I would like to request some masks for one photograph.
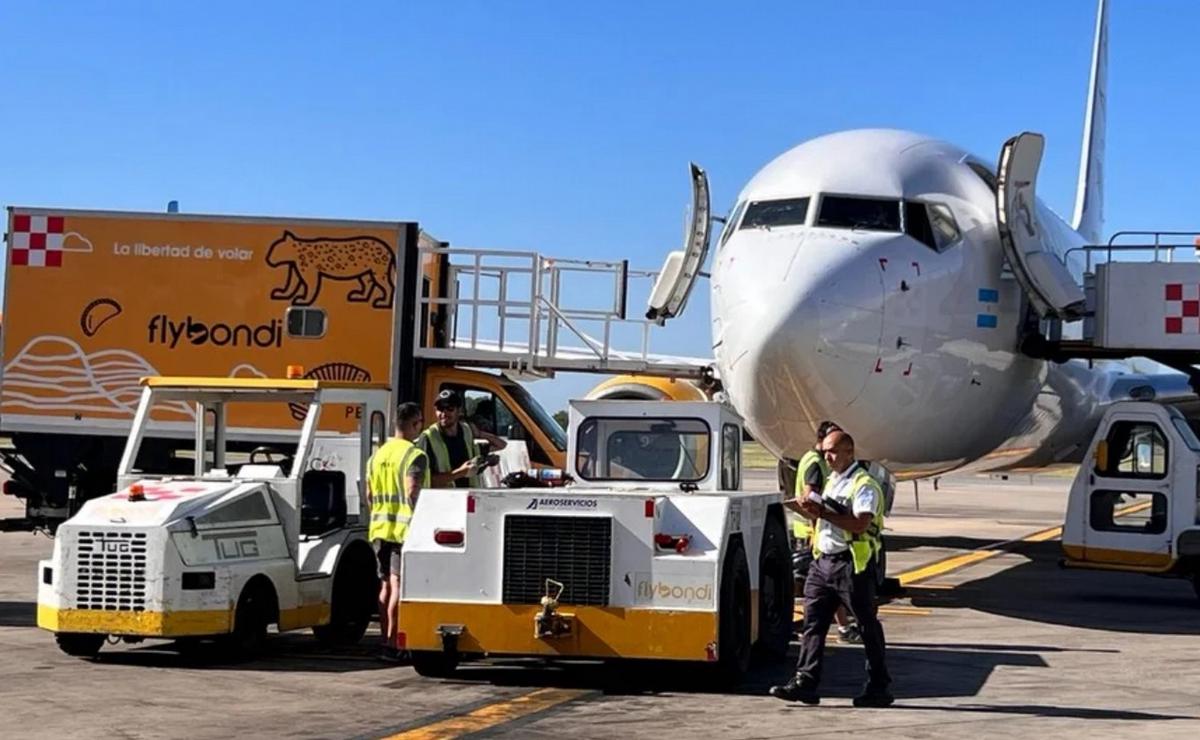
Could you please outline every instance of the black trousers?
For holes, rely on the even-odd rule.
[[[804,589],[805,609],[802,638],[802,647],[797,667],[797,675],[804,685],[814,687],[820,683],[826,637],[838,605],[843,603],[859,623],[866,655],[867,686],[873,689],[883,689],[890,685],[891,679],[886,667],[884,633],[877,615],[874,563],[860,574],[855,575],[851,555],[847,552],[817,558],[809,569]]]

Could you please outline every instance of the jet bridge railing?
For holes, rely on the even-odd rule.
[[[1138,259],[1128,261],[1177,262],[1179,250],[1185,250],[1194,262],[1200,253],[1200,231],[1130,231],[1115,232],[1105,244],[1086,245],[1069,249],[1065,255],[1067,264],[1071,264],[1071,258],[1077,254],[1083,254],[1085,259],[1085,274],[1093,273],[1098,265],[1114,261],[1114,257],[1120,258],[1129,255],[1139,255]]]
[[[602,261],[549,258],[535,252],[457,247],[421,247],[418,259],[444,260],[448,270],[446,296],[418,296],[415,314],[416,336],[425,336],[421,324],[432,313],[444,317],[445,339],[440,347],[429,338],[415,349],[416,356],[474,366],[496,367],[529,376],[550,377],[557,371],[624,372],[701,377],[702,363],[684,358],[659,357],[650,353],[651,321],[626,318],[630,279],[653,279],[657,273],[630,269],[627,261]],[[618,342],[636,342],[637,349],[617,349]]]

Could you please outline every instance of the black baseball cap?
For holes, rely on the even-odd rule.
[[[447,389],[440,391],[435,399],[434,404],[434,408],[462,408],[462,400],[458,393],[453,390]]]

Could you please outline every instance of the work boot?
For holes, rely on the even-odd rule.
[[[857,623],[853,622],[843,628],[839,626],[837,630],[838,634],[838,639],[840,643],[851,644],[862,644],[862,635],[859,627]]]
[[[798,701],[808,705],[817,705],[821,701],[815,686],[807,685],[800,676],[793,676],[786,684],[779,686],[772,686],[769,690],[769,694],[774,697],[786,701]]]
[[[894,697],[888,688],[875,688],[867,687],[862,694],[854,698],[853,703],[853,707],[866,708],[885,708],[891,706],[894,701]]]
[[[400,663],[402,660],[402,654],[394,647],[390,645],[384,645],[381,649],[379,656],[378,656],[380,660],[391,663]]]

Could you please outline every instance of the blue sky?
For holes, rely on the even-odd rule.
[[[353,10],[307,2],[53,3],[8,1],[0,5],[0,81],[6,94],[0,124],[0,204],[159,211],[176,198],[186,211],[418,221],[436,236],[460,245],[531,249],[562,257],[629,258],[635,267],[656,268],[680,239],[689,159],[702,163],[711,175],[716,209],[724,210],[747,179],[775,155],[815,135],[856,126],[892,126],[943,137],[993,160],[1004,139],[1021,130],[1041,131],[1048,138],[1039,191],[1059,213],[1069,213],[1073,196],[1095,8],[1094,0],[960,0],[746,3],[353,3]],[[1112,0],[1111,15],[1106,228],[1195,228],[1200,150],[1196,145],[1200,81],[1200,2]],[[700,355],[709,353],[707,287],[701,285],[680,325],[668,330],[658,348]],[[592,386],[594,379],[564,377],[531,386],[551,411]]]

